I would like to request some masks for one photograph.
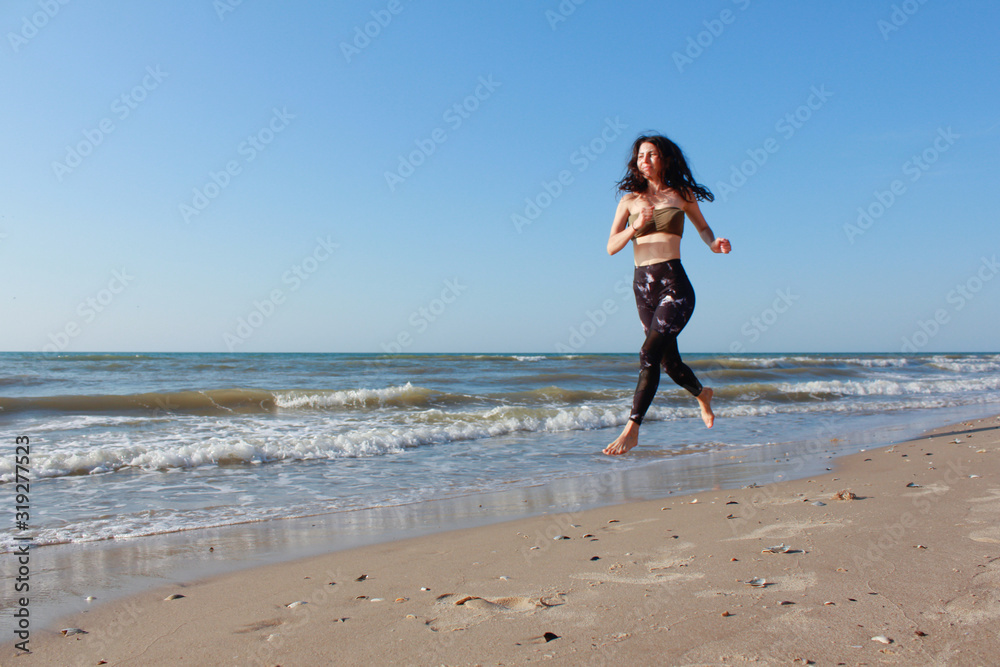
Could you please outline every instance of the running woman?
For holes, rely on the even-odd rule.
[[[636,138],[627,172],[618,184],[619,191],[625,193],[618,204],[607,245],[609,255],[617,254],[632,241],[635,267],[633,287],[639,314],[646,336],[640,352],[640,372],[629,419],[620,436],[603,450],[606,455],[621,455],[637,446],[639,428],[657,390],[661,365],[671,379],[692,394],[698,401],[702,419],[708,428],[713,427],[715,416],[711,407],[713,389],[703,386],[678,354],[677,337],[690,318],[695,306],[695,294],[680,261],[680,246],[686,214],[711,252],[728,254],[732,248],[729,239],[715,237],[699,208],[698,200],[713,201],[715,196],[705,187],[696,183],[680,147],[664,136],[653,135]]]

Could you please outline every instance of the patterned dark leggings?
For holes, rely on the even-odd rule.
[[[645,341],[640,351],[640,374],[634,397],[630,419],[640,425],[653,399],[659,384],[661,365],[672,380],[696,397],[701,393],[702,385],[692,371],[681,359],[677,345],[677,337],[692,315],[695,304],[695,293],[678,258],[646,266],[636,267],[634,277],[634,292],[639,313],[646,335]]]

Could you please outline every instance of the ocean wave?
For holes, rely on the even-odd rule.
[[[795,395],[829,395],[852,396],[922,394],[963,393],[1000,390],[1000,376],[989,378],[976,378],[965,380],[937,380],[931,379],[907,381],[880,379],[854,382],[830,381],[816,381],[797,384],[782,383],[777,386],[779,392]]]
[[[462,402],[466,397],[414,386],[409,382],[404,385],[377,389],[325,390],[294,390],[275,392],[275,404],[281,409],[313,409],[359,407],[369,408],[389,405],[396,406],[426,406],[438,402]]]
[[[58,451],[44,451],[32,456],[33,473],[36,478],[99,474],[129,469],[147,471],[233,465],[249,465],[275,462],[370,457],[401,453],[408,449],[502,436],[520,432],[562,432],[603,428],[623,424],[628,412],[620,406],[587,405],[558,408],[503,406],[465,413],[448,413],[431,410],[416,412],[387,424],[351,423],[350,428],[325,422],[290,426],[283,431],[257,423],[233,424],[221,435],[199,438],[165,435],[157,440],[132,441],[127,434],[118,434],[118,439],[95,447],[88,441],[62,442]],[[11,482],[15,471],[11,460],[0,460],[0,481]],[[677,414],[676,410],[659,408],[650,414],[653,419],[662,419]]]
[[[963,373],[995,373],[1000,371],[1000,361],[978,360],[960,361],[932,360],[928,366],[942,370]]]
[[[133,394],[69,395],[14,398],[0,398],[0,413],[13,413],[34,411],[65,413],[110,412],[173,412],[203,414],[220,414],[270,412],[276,407],[274,397],[269,391],[250,389],[217,389],[215,390]]]

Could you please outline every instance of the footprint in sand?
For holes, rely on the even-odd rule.
[[[279,626],[283,623],[283,619],[275,618],[260,621],[246,625],[233,631],[234,633],[241,634],[251,633],[272,628]]]
[[[972,625],[983,624],[995,627],[995,623],[1000,617],[1000,602],[997,598],[996,592],[1000,587],[1000,561],[993,561],[987,565],[984,571],[972,576],[972,587],[970,592],[947,603],[945,607],[946,614],[955,616],[964,623]]]
[[[567,602],[565,594],[559,593],[531,598],[520,596],[513,596],[494,598],[485,598],[471,595],[447,594],[438,597],[435,603],[436,617],[425,622],[429,629],[435,632],[465,629],[499,614],[512,613],[527,613],[563,605]]]
[[[991,495],[979,498],[969,499],[974,504],[966,517],[967,524],[989,524],[987,528],[975,530],[969,534],[969,538],[978,542],[1000,544],[1000,528],[996,524],[996,516],[1000,506],[1000,489],[990,489]]]
[[[759,539],[767,538],[772,539],[776,538],[783,539],[795,537],[808,531],[820,528],[840,528],[845,527],[840,522],[832,520],[821,522],[813,521],[777,523],[765,526],[743,535],[726,539],[725,541],[733,541]]]

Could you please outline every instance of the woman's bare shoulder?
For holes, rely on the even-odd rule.
[[[624,208],[631,211],[633,208],[640,200],[641,195],[633,192],[628,192],[623,195],[619,202],[619,208]]]

